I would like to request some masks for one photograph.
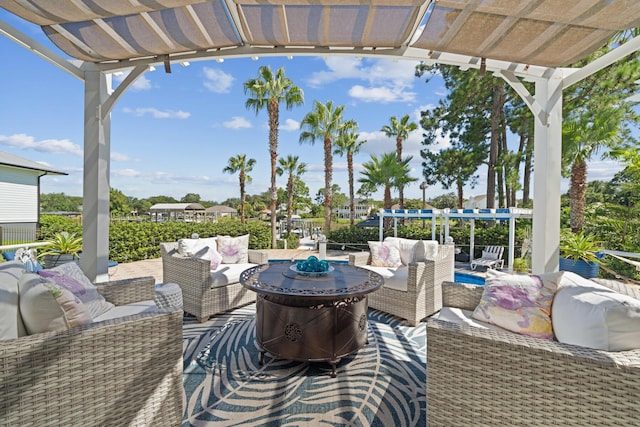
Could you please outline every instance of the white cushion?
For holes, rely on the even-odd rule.
[[[51,331],[62,331],[74,327],[91,323],[92,319],[87,306],[82,303],[73,293],[51,281],[32,273],[26,273],[21,276],[18,283],[20,294],[20,309],[27,332],[33,334]]]
[[[554,333],[559,342],[610,351],[621,351],[635,349],[640,349],[640,301],[632,297],[618,293],[610,289],[583,278],[575,273],[565,272],[555,296],[552,308],[552,317]]]
[[[410,239],[393,237],[386,237],[383,242],[395,245],[398,249],[400,253],[400,258],[403,265],[407,265],[413,263],[424,260],[425,254],[425,248],[423,242],[419,240]]]
[[[484,250],[483,249],[481,258],[493,260],[497,260],[498,258],[498,253],[494,252],[489,252]]]
[[[239,283],[241,273],[245,270],[252,267],[257,266],[257,264],[251,263],[241,263],[239,264],[220,264],[216,270],[212,270],[210,274],[211,278],[211,286],[212,288],[225,286],[230,284]]]
[[[399,267],[402,263],[400,251],[396,242],[389,242],[369,241],[368,243],[371,255],[371,265],[378,267]]]
[[[48,280],[52,281],[71,292],[83,302],[88,308],[92,318],[97,317],[114,307],[112,303],[106,301],[104,297],[99,293],[96,287],[86,276],[82,271],[77,263],[69,262],[58,266],[52,269],[39,271],[37,272]]]
[[[205,247],[213,248],[217,250],[217,241],[216,237],[209,237],[211,238],[188,239],[178,239],[178,253],[181,255],[191,257]]]
[[[406,292],[408,287],[408,267],[404,266],[394,267],[380,267],[368,265],[361,265],[361,267],[379,274],[383,277],[384,281],[383,287]]]
[[[25,271],[24,265],[19,261],[12,261],[8,262],[0,263],[0,340],[17,338],[26,335],[26,332],[19,309],[19,300],[18,281]]]
[[[438,254],[439,244],[437,240],[424,240],[426,241],[422,241],[425,247],[425,258],[428,259],[435,259],[435,258]]]
[[[193,254],[193,257],[204,259],[210,261],[210,269],[215,270],[219,266],[222,261],[222,257],[218,251],[213,247],[205,246],[197,252]]]
[[[222,264],[239,264],[248,263],[249,234],[237,237],[223,236],[217,236],[217,243],[218,245],[217,250],[222,257]]]
[[[506,331],[508,331],[493,324],[477,320],[472,317],[472,311],[462,309],[454,307],[443,307],[439,312],[432,316],[433,319],[437,319],[442,321],[446,321],[458,324],[462,324],[479,328]]]
[[[122,317],[144,313],[149,313],[158,312],[158,308],[156,304],[153,300],[149,300],[118,306],[116,306],[93,320],[97,322],[114,319]]]

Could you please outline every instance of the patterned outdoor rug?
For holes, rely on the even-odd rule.
[[[186,317],[184,329],[185,349],[184,359],[185,415],[183,425],[208,426],[405,426],[426,425],[426,385],[425,323],[412,327],[398,318],[375,310],[369,310],[369,344],[339,363],[336,378],[330,378],[331,367],[327,362],[306,363],[275,359],[267,354],[262,366],[258,363],[259,351],[255,343],[254,304],[200,324]]]

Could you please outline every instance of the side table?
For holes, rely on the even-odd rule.
[[[159,308],[164,309],[182,310],[183,308],[182,292],[180,286],[175,283],[160,283],[155,285],[155,296],[154,301]]]

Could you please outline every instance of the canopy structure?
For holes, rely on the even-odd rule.
[[[515,208],[481,209],[447,209],[442,210],[434,209],[404,209],[400,210],[382,209],[379,212],[380,223],[379,228],[379,240],[383,241],[383,222],[384,218],[393,218],[394,222],[394,236],[397,236],[397,219],[419,219],[424,220],[428,219],[431,221],[432,237],[433,240],[440,240],[440,243],[448,242],[449,234],[450,219],[460,219],[469,220],[471,225],[470,230],[470,261],[473,260],[475,241],[475,220],[496,221],[509,221],[508,267],[513,265],[515,249],[515,223],[516,219],[533,219],[533,210],[529,209]],[[440,239],[437,238],[436,231],[438,220],[441,228]],[[442,232],[444,228],[444,236]]]
[[[49,49],[1,20],[0,33],[22,45],[85,82],[84,200],[85,212],[82,268],[91,279],[107,279],[109,213],[110,113],[119,98],[150,66],[161,65],[170,73],[172,63],[214,59],[221,62],[230,57],[258,57],[268,55],[353,55],[417,60],[429,64],[440,63],[490,72],[506,80],[523,99],[535,116],[535,158],[532,268],[534,272],[557,270],[560,223],[560,157],[563,89],[640,49],[639,36],[580,69],[563,67],[585,57],[603,45],[618,31],[640,26],[640,2],[632,0],[216,0],[158,0],[154,1],[104,0],[62,2],[46,0],[0,0],[0,7],[40,27],[59,50]],[[130,73],[114,91],[111,86],[111,73],[124,70]],[[534,94],[526,88],[522,81],[535,82]]]
[[[149,210],[150,215],[154,216],[157,223],[159,220],[159,215],[164,220],[189,221],[193,221],[197,220],[199,216],[205,214],[205,207],[198,203],[162,203],[158,204],[154,204]]]

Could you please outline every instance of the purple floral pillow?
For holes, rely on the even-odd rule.
[[[387,242],[382,242],[370,241],[368,242],[371,254],[371,265],[379,267],[398,267],[402,264],[400,251],[396,244]]]
[[[557,288],[558,276],[549,274],[541,276],[531,275],[516,275],[489,273],[481,300],[471,316],[475,319],[496,325],[507,330],[529,336],[551,340],[554,336],[551,319],[551,305]]]
[[[222,263],[227,264],[248,263],[248,258],[249,234],[239,237],[221,236],[217,236],[217,251],[222,257]]]

